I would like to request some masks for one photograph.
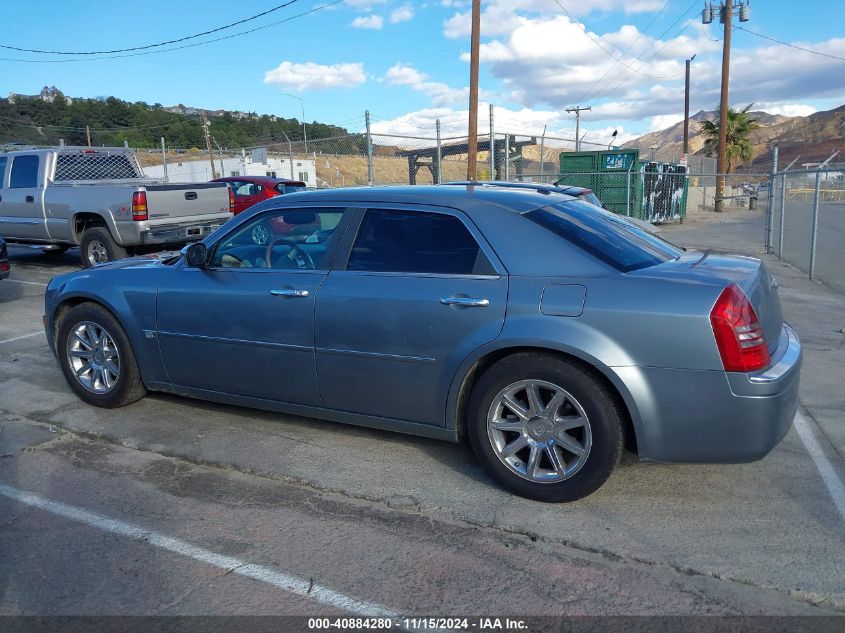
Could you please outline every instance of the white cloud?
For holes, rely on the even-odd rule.
[[[363,10],[368,10],[375,6],[385,4],[388,0],[346,0],[345,4],[346,4],[356,9]]]
[[[561,16],[561,6],[554,0],[486,0],[481,16],[481,34],[487,37],[509,33],[518,22],[528,14],[540,17],[545,16]],[[572,15],[582,16],[592,13],[605,13],[616,11],[632,14],[659,10],[664,3],[660,0],[591,0],[587,2],[570,2],[565,5]],[[471,11],[457,12],[444,22],[444,35],[448,38],[462,38],[468,36],[471,30]],[[456,2],[447,5],[444,1],[444,6],[459,6]]]
[[[808,116],[817,112],[817,108],[806,104],[790,103],[774,103],[762,102],[754,104],[753,109],[763,111],[770,114],[787,116],[791,117],[800,116]]]
[[[393,11],[390,15],[389,21],[392,23],[396,23],[410,21],[414,16],[414,12],[411,6],[406,4],[399,7]]]
[[[392,85],[403,85],[411,87],[413,90],[427,94],[435,106],[441,106],[455,103],[466,102],[468,98],[468,88],[453,88],[445,83],[428,81],[427,75],[408,65],[396,64],[387,71],[383,79]]]
[[[351,26],[355,28],[378,30],[382,29],[383,25],[383,17],[376,14],[372,14],[370,15],[357,17],[352,21]]]
[[[536,137],[538,145],[545,125],[546,130],[545,147],[565,147],[571,149],[574,145],[574,118],[564,112],[523,108],[518,110],[496,107],[494,111],[495,128],[498,134],[511,134],[523,137]],[[373,134],[392,134],[435,138],[436,120],[440,120],[442,138],[467,136],[468,110],[442,107],[423,109],[405,114],[389,120],[379,120],[371,125]],[[637,136],[626,131],[622,126],[615,125],[594,129],[581,128],[582,136],[586,134],[585,141],[592,147],[606,147],[611,141],[612,131],[617,130],[618,134],[614,144],[619,145]],[[479,135],[487,133],[489,122],[489,103],[480,103],[478,111]]]
[[[278,67],[265,73],[264,84],[275,84],[288,89],[301,92],[312,90],[355,87],[366,82],[366,77],[362,63],[342,63],[330,65],[317,64],[312,62],[298,63],[283,61]]]
[[[652,117],[648,130],[650,132],[663,130],[681,121],[683,121],[684,117],[683,113],[679,114],[674,114],[660,115]]]

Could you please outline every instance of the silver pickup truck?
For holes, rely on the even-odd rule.
[[[141,252],[175,247],[204,237],[233,216],[233,199],[231,189],[224,182],[164,184],[145,178],[134,152],[126,148],[62,147],[46,149],[19,150],[0,154],[0,234],[7,242],[41,246],[47,251],[62,252],[73,246],[80,246],[82,263],[86,267]]]

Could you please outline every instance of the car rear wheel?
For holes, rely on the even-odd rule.
[[[104,227],[88,228],[83,234],[80,246],[81,257],[83,267],[89,268],[99,264],[127,257],[127,251],[115,241],[107,228]]]
[[[101,306],[91,303],[84,303],[70,309],[59,322],[56,349],[64,375],[73,391],[84,401],[95,406],[110,408],[121,407],[142,398],[146,393],[131,345],[123,329],[114,316]]]
[[[523,497],[546,502],[563,502],[574,501],[592,493],[604,483],[621,457],[624,444],[622,417],[616,400],[601,381],[581,365],[550,354],[527,352],[512,355],[496,363],[481,376],[472,392],[468,412],[468,435],[474,450],[490,474],[505,487]]]

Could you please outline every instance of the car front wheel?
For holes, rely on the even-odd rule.
[[[146,393],[131,345],[122,327],[112,314],[98,304],[84,303],[70,309],[59,322],[56,348],[64,375],[73,391],[84,401],[91,405],[108,408],[114,408],[126,405],[143,397]]]
[[[527,352],[512,355],[494,364],[480,377],[471,394],[467,425],[468,435],[474,450],[490,474],[505,487],[523,497],[546,502],[567,502],[579,499],[597,490],[607,479],[620,458],[624,444],[622,416],[617,401],[600,379],[579,364],[550,354]]]

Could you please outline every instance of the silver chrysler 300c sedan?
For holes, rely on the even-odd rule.
[[[617,216],[568,195],[550,191],[490,186],[447,185],[327,190],[292,194],[260,203],[177,255],[166,259],[132,258],[53,278],[46,292],[46,334],[70,386],[87,404],[116,408],[140,399],[149,390],[469,443],[492,477],[516,494],[543,501],[572,501],[595,491],[608,477],[626,446],[642,459],[669,462],[744,462],[764,457],[787,433],[796,410],[802,349],[795,332],[782,320],[776,282],[759,259],[680,249]],[[270,237],[256,244],[255,233]]]

